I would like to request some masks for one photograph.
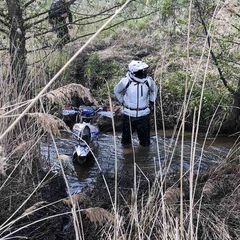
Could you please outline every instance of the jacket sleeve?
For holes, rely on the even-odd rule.
[[[125,85],[123,80],[124,79],[120,80],[118,84],[114,87],[114,93],[116,97],[119,102],[119,103],[123,104],[123,98],[126,85]]]
[[[150,85],[149,83],[150,89],[150,101],[153,102],[156,100],[158,92],[158,88],[155,82],[152,78],[148,79],[151,81],[149,81]]]

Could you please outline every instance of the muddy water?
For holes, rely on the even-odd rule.
[[[95,180],[98,173],[102,172],[103,174],[107,173],[114,174],[116,167],[118,170],[118,174],[133,173],[133,167],[135,162],[136,169],[143,174],[156,174],[159,172],[164,173],[179,170],[181,159],[183,159],[183,165],[185,170],[190,169],[190,159],[194,160],[194,168],[204,170],[210,167],[211,165],[223,160],[234,143],[235,139],[233,138],[220,137],[216,139],[209,137],[203,146],[204,135],[199,137],[193,154],[191,143],[191,134],[187,135],[184,142],[183,151],[179,140],[172,138],[172,131],[164,133],[159,132],[157,136],[153,134],[151,138],[151,145],[148,147],[140,147],[136,136],[133,137],[133,146],[129,147],[122,147],[121,142],[121,136],[119,133],[114,137],[112,133],[103,133],[99,135],[99,139],[94,145],[94,158],[84,165],[72,164],[71,157],[76,140],[69,134],[63,134],[61,138],[55,138],[55,144],[52,140],[46,139],[41,143],[41,151],[43,160],[54,167],[54,171],[64,171],[66,175],[69,188],[71,194],[81,192],[85,187],[89,187]],[[66,159],[59,161],[56,154],[64,155]]]

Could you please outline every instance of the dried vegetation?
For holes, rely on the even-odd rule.
[[[73,99],[78,98],[80,99],[83,104],[93,104],[97,105],[97,103],[90,92],[90,90],[82,85],[80,84],[73,83],[66,85],[55,90],[53,90],[49,92],[45,95],[44,96],[50,104],[57,104],[61,106],[62,105],[67,105],[73,101]]]
[[[53,116],[53,115],[46,113],[29,113],[28,116],[32,118],[35,118],[37,122],[37,128],[49,134],[51,134],[55,136],[60,136],[60,129],[64,129],[69,130],[65,122],[58,118]]]

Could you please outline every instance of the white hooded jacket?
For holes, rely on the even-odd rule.
[[[125,77],[121,79],[114,89],[114,92],[117,99],[123,106],[123,113],[129,116],[134,117],[139,117],[148,115],[150,113],[149,102],[153,102],[155,101],[157,96],[158,88],[155,83],[151,77],[147,77],[143,79],[140,79],[135,77],[129,72],[128,72]]]

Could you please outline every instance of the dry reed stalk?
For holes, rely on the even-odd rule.
[[[206,208],[203,204],[201,207],[201,211],[196,214],[200,214],[199,219],[201,227],[203,230],[201,235],[201,239],[206,239],[217,240],[221,239],[222,240],[230,240],[234,239],[230,236],[228,227],[226,224],[226,219],[221,217],[217,214],[211,209],[209,209],[206,205]],[[238,239],[240,238],[235,238]]]
[[[5,177],[6,173],[6,169],[8,168],[8,166],[6,162],[6,157],[4,155],[4,151],[2,146],[0,146],[0,174],[4,175]]]
[[[59,129],[59,128],[63,128],[68,129],[67,125],[60,119],[50,114],[46,113],[30,113],[27,115],[33,118],[36,118],[39,125],[44,131],[55,136],[59,136],[61,135]]]
[[[61,105],[68,104],[73,98],[77,97],[83,101],[85,104],[85,102],[89,102],[94,104],[97,105],[97,103],[95,99],[92,96],[89,89],[85,87],[80,84],[72,83],[59,88],[48,93],[44,95],[51,103],[56,103]]]
[[[34,204],[34,205],[26,209],[22,215],[23,216],[28,215],[32,215],[35,210],[36,210],[43,205],[47,203],[46,201],[41,201]]]
[[[5,113],[5,109],[0,109],[0,116],[4,114]]]
[[[88,199],[89,198],[85,195],[87,194],[81,193],[77,193],[79,194],[75,194],[68,198],[66,198],[62,200],[64,204],[71,205],[75,205],[79,202],[82,202]]]
[[[89,220],[95,224],[95,226],[102,226],[107,222],[114,222],[114,215],[108,211],[104,209],[99,207],[94,207],[96,208],[92,208],[84,209],[82,212],[87,215],[86,216]]]

